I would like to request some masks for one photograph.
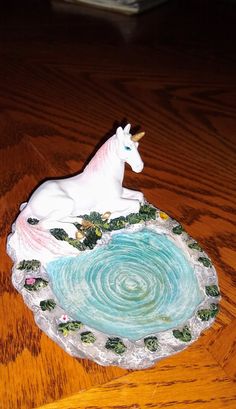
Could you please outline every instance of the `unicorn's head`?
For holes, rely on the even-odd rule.
[[[128,163],[131,167],[134,172],[139,173],[143,170],[144,165],[142,160],[138,151],[138,145],[139,145],[138,141],[144,136],[144,132],[139,133],[132,136],[130,132],[131,125],[129,124],[124,127],[124,130],[121,126],[117,128],[116,135],[118,142],[118,154],[121,160]]]

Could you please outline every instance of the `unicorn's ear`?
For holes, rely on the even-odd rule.
[[[118,139],[122,141],[124,136],[124,132],[122,128],[123,127],[118,127],[116,131],[116,135]]]
[[[126,133],[129,133],[131,128],[131,124],[127,124],[124,129],[125,134]]]

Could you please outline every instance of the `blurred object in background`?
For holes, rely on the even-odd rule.
[[[161,4],[168,0],[54,0],[53,2],[80,4],[102,8],[126,14],[136,14]]]

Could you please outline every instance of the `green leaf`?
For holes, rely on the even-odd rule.
[[[68,329],[66,325],[66,323],[60,323],[58,326],[58,331],[64,334],[62,335],[65,335],[65,332],[67,336],[68,332]]]
[[[80,240],[67,237],[65,240],[66,241],[71,245],[81,251],[87,250],[86,249],[86,245],[82,242],[80,242]]]
[[[188,247],[191,249],[196,250],[201,252],[202,251],[203,251],[199,244],[197,242],[193,242],[193,243],[188,244]]]
[[[110,226],[108,221],[103,219],[102,218],[102,214],[101,214],[97,212],[92,212],[88,215],[85,215],[79,216],[83,218],[83,220],[90,221],[94,226],[95,227],[97,236],[100,237],[102,236],[102,231],[106,231],[110,230]],[[81,225],[75,225],[80,229],[84,227]]]
[[[92,332],[88,331],[86,332],[81,333],[81,340],[84,344],[88,344],[88,345],[92,344],[96,341],[96,337],[95,336]]]
[[[73,331],[74,331],[81,328],[84,325],[79,321],[70,321],[72,322],[68,322],[67,325],[68,330]]]
[[[220,292],[218,286],[216,285],[212,285],[210,286],[206,286],[205,289],[207,295],[213,297],[218,297],[220,296]]]
[[[198,310],[197,314],[199,318],[203,321],[207,321],[211,318],[214,318],[217,314],[219,312],[219,308],[218,304],[212,303],[208,309],[204,309]]]
[[[106,231],[110,230],[110,226],[109,222],[105,221],[103,221],[103,224],[102,222],[101,227],[102,231]]]
[[[149,205],[142,205],[139,211],[140,219],[145,221],[148,220],[154,220],[156,219],[156,215],[157,211],[153,206]]]
[[[27,221],[29,224],[34,225],[38,224],[39,222],[39,220],[35,218],[28,218]]]
[[[130,224],[135,224],[139,223],[142,219],[139,213],[132,213],[127,216],[126,217],[126,221]]]
[[[152,352],[156,352],[158,348],[158,341],[157,337],[153,336],[149,336],[151,337],[147,337],[144,339],[144,343],[146,347],[146,348]]]
[[[181,332],[181,330],[173,330],[173,333],[174,337],[184,342],[188,342],[191,341],[192,338],[191,333],[188,327],[186,326],[184,326]]]
[[[124,228],[126,224],[126,218],[122,216],[120,216],[120,217],[112,219],[111,220],[109,224],[109,227],[111,231],[114,230],[118,230]]]
[[[85,220],[87,220],[91,222],[95,225],[99,225],[99,224],[103,223],[102,216],[100,213],[96,212],[92,212],[88,215],[84,215],[81,217]]]
[[[110,230],[109,229],[109,224],[107,220],[103,220],[102,218],[102,214],[101,214],[97,212],[92,212],[88,215],[85,215],[79,216],[83,218],[83,220],[91,222],[97,231],[97,234],[100,238],[102,234],[101,230],[102,231]]]
[[[98,240],[100,239],[101,235],[99,236],[97,235],[96,230],[94,227],[92,227],[85,230],[85,238],[83,242],[84,245],[90,249],[93,249],[97,243]]]
[[[48,281],[45,280],[41,278],[35,278],[35,283],[33,284],[27,284],[25,281],[24,287],[29,291],[37,291],[47,286],[48,285]]]
[[[97,227],[95,229],[95,233],[98,238],[101,238],[102,234],[101,230]]]
[[[211,317],[211,313],[210,309],[202,309],[197,311],[197,316],[203,321],[208,321]]]
[[[63,328],[59,328],[59,332],[60,332],[65,336],[67,336],[69,333],[68,329],[64,327],[65,328],[61,327]]]
[[[39,290],[47,286],[48,285],[48,281],[45,280],[41,278],[37,278],[36,280],[35,289],[38,290]]]
[[[210,306],[211,316],[213,318],[218,314],[219,310],[219,305],[214,303],[213,302]]]
[[[58,326],[58,331],[62,333],[64,334],[62,335],[68,335],[69,331],[75,331],[81,328],[84,325],[79,321],[69,321],[65,323],[60,323]]]
[[[73,223],[75,227],[79,230],[81,230],[82,226],[83,225],[77,222],[76,222],[74,223]]]
[[[62,241],[66,239],[67,237],[68,239],[68,235],[64,229],[58,228],[52,228],[54,229],[50,229],[50,233],[58,240],[62,240]]]
[[[206,267],[211,267],[212,265],[212,264],[209,258],[205,257],[199,257],[198,260],[200,262]]]
[[[105,345],[105,348],[111,350],[116,354],[120,355],[124,353],[125,352],[127,348],[124,344],[120,338],[116,337],[112,338],[108,338],[108,339]]]
[[[28,272],[31,271],[35,271],[39,269],[41,264],[39,260],[31,259],[33,260],[23,260],[17,265],[17,269],[22,270],[24,270]]]
[[[172,231],[173,233],[178,235],[182,234],[184,230],[182,226],[180,224],[176,226],[172,229]]]
[[[42,310],[42,311],[46,311],[46,310],[50,311],[54,309],[56,305],[56,302],[52,299],[46,299],[48,300],[43,300],[40,302],[40,306]]]

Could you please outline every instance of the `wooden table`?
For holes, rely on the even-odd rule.
[[[0,309],[1,325],[0,407],[4,409],[45,408],[129,409],[148,408],[199,409],[236,408],[236,402],[236,285],[235,273],[236,259],[236,171],[235,138],[236,90],[235,25],[236,9],[234,4],[221,1],[173,1],[139,17],[129,17],[83,8],[74,8],[51,10],[47,2],[37,1],[6,10],[1,13],[0,51],[1,225]],[[212,259],[217,269],[222,293],[221,311],[214,326],[186,351],[160,362],[152,368],[144,371],[129,371],[113,367],[102,367],[89,361],[71,358],[38,329],[29,310],[11,284],[11,261],[5,253],[6,237],[17,214],[20,203],[26,201],[34,187],[43,179],[78,172],[101,138],[111,133],[117,125],[127,122],[146,131],[146,136],[139,147],[146,166],[142,174],[137,175],[127,168],[125,182],[127,186],[142,190],[149,201],[181,222],[189,234],[199,241]]]

